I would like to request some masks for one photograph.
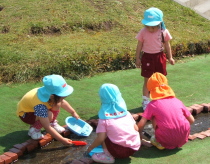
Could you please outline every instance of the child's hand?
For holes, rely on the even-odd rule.
[[[169,61],[170,64],[173,65],[175,64],[175,60],[172,58],[170,58]]]
[[[67,138],[62,138],[64,139],[60,142],[64,145],[71,145],[72,144],[72,140],[71,140]]]
[[[73,114],[72,112],[72,116],[76,118],[77,119],[81,118],[80,117],[75,111]]]
[[[90,145],[87,150],[88,153],[93,149]]]
[[[136,60],[136,67],[139,68],[141,67],[141,61],[138,57]]]

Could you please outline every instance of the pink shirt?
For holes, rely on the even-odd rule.
[[[128,147],[134,150],[138,150],[140,147],[140,137],[139,132],[137,132],[134,128],[134,124],[136,124],[135,120],[133,118],[130,113],[129,111],[128,114],[125,116],[119,118],[109,119],[99,119],[98,125],[96,131],[96,133],[106,132],[106,133],[108,137],[113,143],[126,147]]]
[[[143,43],[142,51],[144,52],[153,54],[154,53],[158,53],[162,51],[163,51],[164,48],[162,42],[162,38],[161,29],[160,29],[156,32],[153,33],[149,32],[146,28],[142,28],[144,29],[141,29],[139,33],[137,34],[136,39],[139,39],[137,40]],[[166,29],[163,31],[164,41],[168,41],[172,39],[172,37],[167,29]]]
[[[170,149],[174,149],[175,148],[180,147],[185,144],[188,140],[188,138],[190,131],[190,124],[186,117],[189,117],[191,113],[188,110],[180,100],[176,98],[163,98],[165,99],[154,100],[149,103],[142,116],[148,120],[154,119],[156,123],[155,135],[156,139],[160,144],[166,148]]]

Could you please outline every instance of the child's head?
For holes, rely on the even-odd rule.
[[[100,119],[109,119],[122,117],[126,115],[127,113],[127,108],[124,99],[123,99],[119,90],[117,86],[113,84],[106,83],[102,85],[99,90],[99,94],[101,101],[101,107],[99,111],[98,115]]]
[[[152,33],[157,32],[160,27],[159,25],[157,26],[145,26],[148,31]]]
[[[51,95],[55,95],[60,97],[64,97],[68,96],[73,92],[73,88],[69,85],[66,82],[62,76],[58,75],[47,75],[49,76],[45,76],[43,79],[44,86],[38,89],[38,98],[43,102],[48,102],[50,98]]]
[[[58,95],[53,94],[50,96],[50,100],[49,98],[48,103],[52,106],[57,104],[63,100],[63,99],[67,97],[56,96]]]
[[[154,27],[159,28],[160,25],[162,29],[165,29],[165,26],[163,20],[163,13],[160,9],[153,7],[152,7],[148,9],[144,12],[144,19],[142,21],[142,25],[143,23],[146,27],[150,26],[148,27]]]
[[[168,86],[168,82],[167,77],[162,74],[157,72],[155,73],[149,78],[147,83],[147,87],[150,93],[150,98],[153,100],[169,97],[175,97],[175,95],[174,91],[169,87],[171,86]]]

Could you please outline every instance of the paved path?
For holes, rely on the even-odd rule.
[[[210,0],[175,0],[173,1],[177,2],[182,5],[186,7],[189,7],[190,8],[202,16],[209,20],[210,20]]]

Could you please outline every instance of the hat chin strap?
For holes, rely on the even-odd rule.
[[[161,24],[161,29],[164,30],[166,29],[165,23],[162,21]]]

